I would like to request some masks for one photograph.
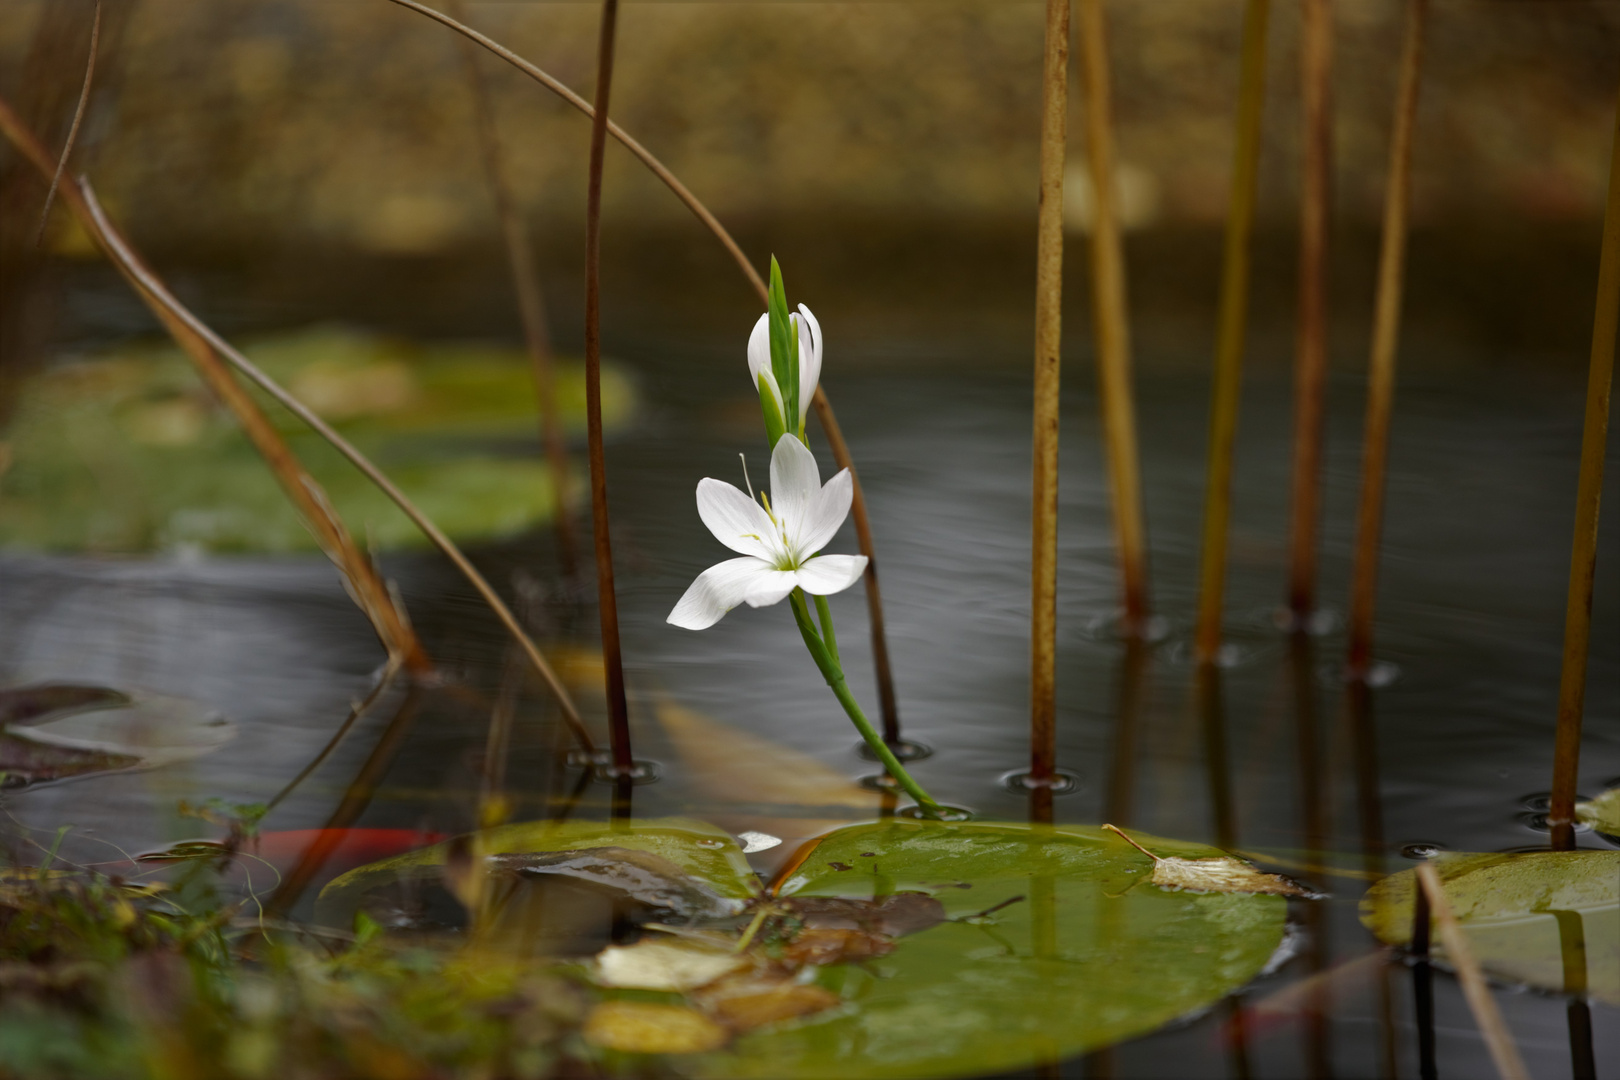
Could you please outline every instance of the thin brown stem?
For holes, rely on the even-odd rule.
[[[84,79],[67,136],[42,207],[34,241],[35,248],[41,244],[48,224],[50,211],[66,167],[75,145],[91,94],[98,51],[102,19],[102,9],[101,0],[95,1]]]
[[[1530,1076],[1487,985],[1482,970],[1464,931],[1453,912],[1438,872],[1431,862],[1422,862],[1416,868],[1417,879],[1430,907],[1439,939],[1456,973],[1471,1011],[1499,1074],[1505,1080],[1530,1080]]]
[[[562,574],[572,580],[578,572],[578,543],[568,505],[568,463],[556,398],[552,348],[534,251],[527,235],[524,218],[509,177],[487,80],[479,62],[477,49],[470,40],[461,39],[462,53],[475,115],[475,127],[504,242],[537,398],[540,440],[547,463],[552,496],[553,523]],[[459,0],[451,7],[461,16]]]
[[[1143,512],[1135,410],[1131,380],[1131,360],[1124,261],[1116,201],[1116,170],[1110,99],[1110,80],[1102,0],[1079,0],[1081,75],[1085,101],[1088,155],[1094,211],[1090,234],[1091,274],[1100,397],[1123,596],[1124,616],[1121,629],[1129,637],[1146,633],[1149,610],[1145,525]]]
[[[503,665],[501,685],[491,712],[480,773],[479,820],[481,828],[488,829],[504,823],[508,816],[510,805],[505,793],[508,758],[519,690],[522,682],[521,669],[514,663],[515,657],[509,657]]]
[[[876,612],[871,631],[881,701],[893,701],[895,697],[882,618],[881,597],[875,572],[869,572],[876,560],[862,487],[847,448],[838,431],[830,400],[819,385],[812,400],[829,440],[829,446],[839,467],[851,469],[854,491],[852,514],[861,553],[867,557],[869,570],[865,580],[870,614]],[[763,304],[768,304],[768,286],[721,222],[661,161],[610,119],[605,129],[663,183],[724,247]],[[490,38],[443,13],[413,0],[388,0],[437,21],[504,60],[586,116],[595,118],[591,104],[546,72]],[[898,714],[885,707],[884,718],[886,732],[892,720],[898,740]]]
[[[1574,816],[1599,528],[1599,514],[1614,367],[1617,329],[1620,325],[1620,107],[1617,103],[1598,280],[1568,593],[1551,804],[1549,814],[1554,848],[1567,851],[1574,848]]]
[[[1381,541],[1389,434],[1396,375],[1396,357],[1400,326],[1411,181],[1412,137],[1417,109],[1428,0],[1409,0],[1387,182],[1364,437],[1363,462],[1351,587],[1347,675],[1357,681],[1365,680],[1371,668],[1379,545]]]
[[[364,698],[353,704],[345,719],[318,754],[279,792],[265,804],[267,812],[272,810],[282,802],[326,760],[347,735],[354,725],[375,703],[391,683],[399,666],[392,656]]]
[[[587,189],[585,281],[585,351],[588,437],[594,543],[605,682],[614,772],[627,779],[634,769],[624,682],[612,555],[601,412],[600,364],[600,232],[602,179],[612,78],[618,0],[603,0],[600,20],[597,75]]]
[[[1295,631],[1306,630],[1315,607],[1327,353],[1327,272],[1332,161],[1332,123],[1331,78],[1333,28],[1331,0],[1302,0],[1301,76],[1304,130],[1303,194],[1301,212],[1298,333],[1296,349],[1290,567],[1287,603]]]
[[[1226,561],[1231,505],[1233,457],[1239,407],[1251,276],[1251,237],[1257,199],[1270,0],[1248,0],[1244,16],[1232,185],[1227,220],[1220,296],[1207,465],[1206,500],[1201,551],[1200,588],[1194,659],[1202,666],[1216,662],[1221,644]]]
[[[1043,72],[1034,363],[1031,661],[1031,765],[1028,780],[1033,787],[1050,786],[1055,776],[1056,734],[1056,584],[1061,355],[1061,313],[1063,241],[1063,177],[1065,161],[1070,20],[1070,0],[1047,0]]]
[[[63,197],[76,217],[161,321],[200,365],[215,353],[315,430],[390,498],[456,566],[510,632],[553,693],[568,724],[587,752],[595,749],[569,694],[509,609],[444,532],[426,517],[384,474],[342,436],[193,315],[140,260],[103,213],[87,180],[63,188]],[[4,134],[42,172],[50,172],[49,156],[7,103],[0,99],[0,134]],[[375,592],[389,601],[373,619],[399,618],[403,633],[410,631],[385,584],[378,579],[365,595]],[[256,406],[226,374],[216,391],[237,395],[255,411]],[[301,484],[287,488],[291,498],[320,489]],[[432,665],[424,656],[406,665],[414,670],[424,670]],[[320,520],[327,520],[324,493],[316,505],[322,510]]]

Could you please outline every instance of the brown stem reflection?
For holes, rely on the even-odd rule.
[[[341,842],[345,831],[356,821],[369,805],[381,781],[393,763],[404,743],[420,707],[420,691],[415,684],[408,684],[405,696],[395,714],[314,842],[301,854],[298,862],[282,880],[265,905],[265,916],[271,918],[282,918],[286,916]]]
[[[1431,913],[1427,895],[1420,887],[1414,891],[1414,910],[1410,949],[1413,959],[1412,972],[1415,1019],[1418,1040],[1419,1072],[1421,1080],[1438,1080],[1435,1047],[1433,972],[1430,959]]]
[[[1580,912],[1571,910],[1556,910],[1549,912],[1557,921],[1560,937],[1565,993],[1571,997],[1567,1007],[1567,1015],[1573,1080],[1597,1080],[1590,1009],[1584,998],[1588,988],[1587,953],[1583,918]]]
[[[1202,730],[1216,846],[1224,850],[1233,850],[1239,846],[1238,824],[1233,799],[1230,765],[1227,750],[1227,723],[1221,669],[1213,663],[1198,664],[1195,679],[1196,703]],[[1229,1067],[1232,1076],[1245,1080],[1251,1075],[1250,1060],[1244,1011],[1240,998],[1232,997],[1226,1000]]]
[[[1289,635],[1290,678],[1294,699],[1298,761],[1298,786],[1307,862],[1313,865],[1323,865],[1328,844],[1328,782],[1324,771],[1315,681],[1316,645],[1309,635],[1297,629]],[[1306,1074],[1314,1079],[1331,1076],[1331,1051],[1328,1019],[1331,1003],[1328,994],[1328,979],[1315,979],[1306,1024]],[[1326,904],[1306,904],[1301,911],[1309,942],[1305,955],[1310,972],[1319,975],[1328,969],[1331,954]]]
[[[1348,682],[1346,718],[1353,754],[1359,824],[1365,871],[1369,880],[1377,880],[1385,875],[1385,845],[1380,792],[1373,690],[1362,680],[1353,678]],[[1380,969],[1376,979],[1380,1029],[1380,1076],[1391,1078],[1397,1075],[1397,1049],[1395,1039],[1394,1003],[1388,967]]]

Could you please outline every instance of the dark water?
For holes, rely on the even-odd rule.
[[[1289,414],[1286,379],[1262,372],[1246,389],[1228,603],[1230,653],[1215,711],[1197,695],[1188,653],[1202,497],[1206,383],[1187,363],[1150,364],[1138,379],[1156,603],[1166,634],[1150,649],[1130,653],[1109,632],[1117,594],[1090,369],[1071,365],[1065,402],[1059,620],[1060,764],[1079,775],[1079,791],[1056,800],[1060,820],[1116,823],[1310,863],[1312,850],[1351,870],[1408,868],[1411,843],[1482,852],[1544,843],[1525,800],[1548,789],[1582,388],[1578,374],[1485,366],[1417,374],[1401,389],[1395,429],[1377,649],[1388,681],[1358,710],[1336,675],[1344,644],[1335,624],[1301,647],[1274,628],[1284,557]],[[316,754],[383,657],[322,560],[6,558],[0,559],[0,684],[52,678],[149,688],[214,704],[238,725],[237,737],[211,756],[161,769],[39,787],[8,798],[4,809],[42,837],[73,823],[64,851],[81,860],[106,859],[208,831],[174,813],[179,799],[267,800]],[[834,340],[825,374],[871,502],[905,731],[936,750],[914,773],[937,797],[992,817],[1022,817],[1027,803],[1000,779],[1026,762],[1029,386],[1020,346],[996,357]],[[767,467],[737,343],[685,346],[650,336],[619,341],[616,352],[641,375],[644,419],[610,446],[610,485],[638,755],[659,761],[664,779],[635,790],[637,814],[708,814],[733,830],[840,814],[777,806],[758,776],[730,781],[663,723],[670,702],[819,762],[834,779],[876,771],[854,753],[855,735],[806,657],[787,608],[739,609],[702,634],[668,628],[663,618],[693,576],[727,554],[697,520],[692,490],[705,474],[740,483],[743,450],[758,481]],[[502,680],[506,646],[497,625],[439,559],[405,555],[387,561],[430,648],[457,685],[421,693],[392,759],[372,755],[402,696],[394,691],[265,823],[272,830],[322,826],[368,757],[381,777],[358,825],[470,829],[490,702]],[[1403,1077],[1418,1074],[1409,980],[1334,982],[1324,1023],[1293,1019],[1255,1030],[1240,1052],[1221,1039],[1224,1010],[1062,1069],[1065,1076],[1379,1076],[1390,1059]],[[1601,550],[1581,784],[1589,796],[1620,780],[1620,554],[1607,542]],[[550,645],[590,648],[595,624],[557,581],[549,537],[534,535],[474,553],[496,585],[519,596]],[[1357,383],[1333,385],[1321,595],[1333,613],[1345,596],[1361,405]],[[1294,870],[1332,889],[1335,899],[1312,910],[1298,957],[1249,991],[1251,1002],[1374,947],[1355,917],[1362,881]],[[553,810],[579,774],[557,765],[562,739],[542,698],[530,689],[520,699],[509,778],[521,817]],[[1498,996],[1534,1076],[1571,1075],[1563,1001],[1522,993]],[[1492,1075],[1482,1043],[1452,981],[1440,980],[1436,1024],[1441,1076]],[[858,589],[833,600],[851,683],[876,713]],[[1618,1014],[1595,1008],[1599,1062],[1620,1060]],[[606,788],[591,786],[573,814],[603,814]],[[856,550],[848,526],[830,550]],[[1608,506],[1620,504],[1612,454]]]

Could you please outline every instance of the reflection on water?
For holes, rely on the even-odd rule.
[[[1301,956],[1255,989],[1258,995],[1317,972],[1304,1004],[1283,1022],[1249,1023],[1227,1010],[1063,1068],[1063,1075],[1164,1076],[1314,1076],[1412,1075],[1425,1045],[1451,1076],[1488,1075],[1488,1063],[1453,984],[1435,981],[1432,1029],[1419,1031],[1428,976],[1416,971],[1417,1015],[1405,980],[1355,981],[1339,967],[1373,948],[1354,911],[1367,874],[1406,866],[1421,846],[1480,852],[1543,842],[1517,818],[1523,793],[1547,786],[1580,387],[1526,376],[1436,380],[1403,388],[1396,421],[1379,641],[1399,680],[1349,699],[1337,678],[1340,634],[1286,638],[1270,620],[1280,592],[1287,435],[1286,386],[1261,380],[1249,389],[1241,436],[1229,608],[1230,665],[1200,681],[1189,661],[1206,387],[1197,377],[1144,376],[1141,407],[1157,602],[1168,636],[1144,648],[1105,633],[1117,597],[1093,400],[1079,369],[1066,402],[1060,578],[1060,764],[1079,776],[1078,791],[1050,800],[1056,820],[1113,823],[1342,869],[1296,873],[1334,891],[1333,901],[1305,907],[1308,935]],[[609,447],[625,656],[637,755],[659,763],[659,782],[616,790],[563,763],[569,745],[538,687],[506,664],[506,640],[458,579],[428,555],[385,560],[446,679],[444,686],[387,689],[328,758],[273,811],[266,830],[356,825],[454,833],[473,828],[496,792],[516,819],[606,817],[615,798],[639,815],[689,814],[787,841],[750,856],[767,872],[810,833],[894,810],[894,800],[854,782],[872,769],[803,651],[786,610],[740,610],[702,634],[668,628],[663,619],[694,573],[718,555],[692,501],[699,476],[736,479],[738,451],[764,464],[736,351],[671,355],[662,342],[626,340],[616,350],[643,379],[648,418]],[[105,560],[9,556],[0,561],[0,684],[57,678],[183,696],[226,713],[238,735],[206,758],[34,788],[5,804],[23,828],[75,825],[63,852],[98,862],[207,831],[173,812],[178,800],[267,801],[314,758],[371,683],[382,653],[328,566],[317,560]],[[912,767],[930,792],[989,818],[1027,818],[1029,798],[1001,781],[1027,761],[1028,385],[1021,368],[927,367],[924,355],[861,369],[846,345],[826,374],[871,503],[905,731],[936,751]],[[476,553],[490,579],[522,594],[531,620],[597,724],[603,711],[592,621],[551,573],[550,535],[535,535]],[[1619,772],[1620,562],[1612,545],[1601,553],[1582,786],[1594,793]],[[1329,449],[1324,596],[1342,596],[1348,563],[1357,391],[1336,387]],[[1501,999],[1520,1046],[1539,1076],[1570,1067],[1567,1031],[1582,1020],[1560,1002],[1523,995]],[[332,871],[316,847],[285,868],[273,905],[302,916]],[[873,706],[860,595],[836,596],[854,692]],[[1591,1017],[1599,1059],[1617,1052],[1612,1010]]]

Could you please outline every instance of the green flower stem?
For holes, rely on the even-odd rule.
[[[935,819],[943,819],[942,808],[908,773],[866,717],[849,689],[836,656],[817,632],[810,615],[802,590],[796,588],[789,597],[795,618],[814,661],[864,740],[902,788],[916,800],[925,815]],[[830,613],[824,599],[817,597],[818,610],[828,631],[828,639],[832,639]]]
[[[829,653],[834,662],[841,665],[841,661],[831,618],[830,609],[825,596],[815,595],[815,603],[822,637]]]

